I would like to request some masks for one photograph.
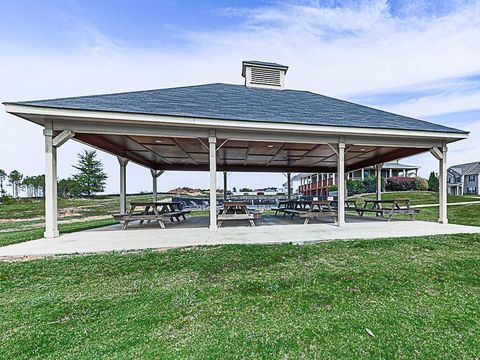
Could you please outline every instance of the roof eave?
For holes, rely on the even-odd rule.
[[[12,102],[4,102],[7,112],[18,116],[23,115],[35,115],[48,116],[81,117],[98,120],[107,119],[116,119],[124,121],[145,121],[175,125],[183,125],[204,126],[214,128],[221,127],[259,130],[272,129],[270,130],[304,132],[316,131],[341,135],[365,135],[388,136],[412,136],[447,139],[449,142],[466,139],[470,132],[454,129],[458,131],[443,131],[375,128],[369,127],[358,127],[304,124],[281,122],[271,122],[248,120],[204,118],[161,114],[139,113],[98,110],[70,109],[18,103]]]

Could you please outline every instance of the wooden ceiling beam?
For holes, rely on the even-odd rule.
[[[134,153],[130,152],[124,148],[110,141],[99,135],[85,134],[80,134],[76,133],[74,139],[76,140],[96,148],[114,155],[126,158],[138,164],[146,167],[152,169],[156,169],[157,164],[150,161]]]

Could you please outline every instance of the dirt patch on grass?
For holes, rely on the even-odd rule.
[[[3,262],[13,263],[14,262],[23,262],[41,259],[45,258],[45,256],[0,256],[0,261]]]

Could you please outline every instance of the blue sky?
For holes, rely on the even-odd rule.
[[[242,59],[254,59],[279,62],[290,66],[286,81],[289,88],[308,90],[471,131],[470,139],[450,146],[449,164],[480,160],[477,144],[480,140],[480,1],[455,0],[451,1],[388,1],[382,0],[346,1],[52,1],[0,1],[0,101],[35,99],[136,90],[216,82],[241,83],[240,68]],[[39,127],[0,112],[0,168],[10,171],[15,168],[29,175],[43,172],[42,137]],[[194,187],[207,187],[208,177],[170,173],[161,177],[160,190],[167,190],[180,183]],[[258,187],[282,184],[282,175],[254,176],[247,174],[232,174],[231,185]],[[65,178],[72,173],[71,165],[82,146],[70,141],[60,150],[59,175]],[[151,187],[148,171],[138,166],[129,166],[129,191],[147,190]],[[110,175],[107,192],[117,192],[118,172],[116,159],[106,154],[100,154]],[[429,154],[406,160],[422,166],[421,174],[425,176],[438,165]],[[21,133],[29,146],[18,148],[17,135]],[[15,157],[7,155],[16,148]]]

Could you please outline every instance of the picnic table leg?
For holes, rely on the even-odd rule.
[[[148,213],[148,209],[149,211],[150,206],[147,205],[144,211],[144,215],[147,215]],[[144,220],[140,220],[139,225],[142,226],[144,222]],[[150,221],[149,219],[148,224]]]
[[[163,221],[160,217],[160,212],[159,214],[158,210],[156,206],[154,206],[153,209],[154,213],[156,217],[156,220],[160,228],[165,229],[165,225]]]
[[[390,212],[388,219],[388,222],[390,222],[390,220],[391,220],[393,216],[393,212]]]
[[[255,223],[254,220],[251,219],[249,220],[251,227],[255,227]]]
[[[122,230],[126,230],[127,227],[130,220],[129,220],[133,214],[135,207],[135,205],[131,205],[128,215],[128,217],[126,218],[122,227]]]
[[[221,228],[222,224],[222,221],[218,221],[218,228]]]
[[[309,218],[307,218],[309,217],[305,218],[304,223],[304,225],[307,225],[309,222]]]

